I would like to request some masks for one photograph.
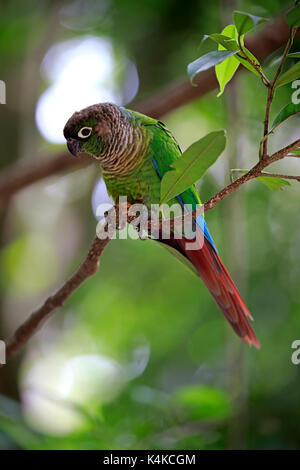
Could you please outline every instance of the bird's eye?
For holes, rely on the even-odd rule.
[[[92,128],[90,127],[82,127],[78,132],[78,137],[85,139],[89,137],[90,136],[92,132]]]

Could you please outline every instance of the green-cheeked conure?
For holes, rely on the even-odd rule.
[[[108,193],[116,202],[120,196],[126,196],[129,203],[139,202],[145,204],[150,209],[152,204],[160,204],[160,193],[161,179],[166,172],[172,169],[171,165],[181,156],[181,150],[171,133],[163,123],[140,113],[109,103],[102,103],[93,105],[73,114],[64,127],[64,133],[69,151],[75,156],[81,153],[87,153],[99,160]],[[205,242],[198,245],[202,248],[186,249],[186,238],[179,239],[173,235],[168,240],[161,237],[159,241],[171,252],[195,270],[210,292],[229,323],[240,338],[248,344],[260,347],[254,332],[247,319],[252,318],[235,285],[219,256],[216,248],[202,215],[194,221]],[[171,204],[175,202],[195,208],[201,203],[196,187],[192,186],[169,202]]]

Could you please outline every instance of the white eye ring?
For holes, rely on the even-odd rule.
[[[92,131],[92,127],[82,127],[78,132],[78,137],[85,139],[89,137],[91,135]]]

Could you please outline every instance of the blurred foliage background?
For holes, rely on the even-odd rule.
[[[224,261],[240,289],[255,319],[255,329],[263,348],[259,351],[248,348],[235,337],[202,283],[155,243],[136,240],[113,240],[102,257],[100,271],[85,283],[46,324],[21,354],[0,370],[0,448],[51,449],[243,449],[296,449],[300,444],[299,367],[291,363],[291,343],[300,336],[300,298],[299,283],[300,249],[299,188],[295,182],[284,191],[272,191],[253,180],[207,214],[208,224]],[[53,156],[65,149],[62,133],[63,124],[73,111],[89,104],[109,100],[128,105],[186,77],[186,65],[198,57],[202,34],[219,31],[232,20],[232,10],[237,9],[261,16],[276,17],[290,4],[283,0],[190,1],[154,0],[19,1],[1,2],[0,32],[1,76],[7,87],[7,104],[0,107],[1,146],[1,172],[18,162],[19,167]],[[96,224],[91,202],[93,189],[99,178],[99,168],[94,164],[83,169],[51,177],[20,192],[1,210],[0,285],[0,338],[5,339],[43,299],[59,286],[83,258],[94,235]],[[230,181],[229,168],[249,168],[257,159],[258,143],[261,137],[266,91],[254,75],[244,72],[220,99],[214,92],[174,111],[163,119],[172,130],[183,149],[207,132],[227,128],[229,142],[227,150],[199,184],[202,200],[207,199]],[[272,136],[270,147],[274,150],[297,138],[299,120],[296,116]],[[279,88],[272,110],[272,117],[290,100],[291,87]],[[297,173],[297,159],[288,159],[271,169]],[[267,62],[266,73],[272,74],[280,50]]]

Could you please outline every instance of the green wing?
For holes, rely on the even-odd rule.
[[[156,120],[156,124],[148,124],[151,128],[153,135],[152,145],[153,157],[152,159],[154,167],[161,178],[167,171],[171,170],[170,165],[181,156],[181,150],[178,144],[172,134],[162,122]],[[161,245],[196,275],[198,276],[197,270],[187,257],[174,247],[165,242],[157,241]],[[199,196],[195,189],[192,187],[181,194],[179,198],[170,201],[170,204],[177,202],[182,202],[185,204],[192,204],[193,207],[200,202]]]
[[[156,121],[156,124],[145,124],[152,128],[151,129],[153,134],[152,148],[153,154],[153,163],[161,179],[164,174],[172,169],[171,165],[181,156],[182,152],[175,138],[166,126],[161,121]],[[194,210],[195,206],[201,203],[198,192],[195,185],[193,185],[187,190],[180,194],[176,201],[185,204],[191,204]],[[171,202],[176,202],[175,200]]]

